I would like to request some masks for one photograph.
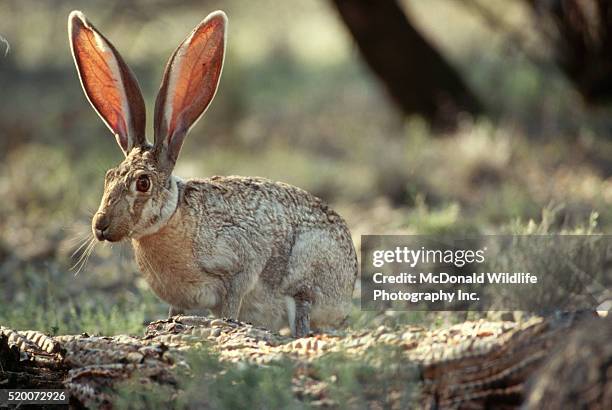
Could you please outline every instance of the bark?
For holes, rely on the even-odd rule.
[[[381,1],[367,0],[331,0],[355,41],[365,61],[384,84],[396,104],[406,115],[420,114],[434,127],[455,128],[463,111],[476,116],[482,113],[483,109],[479,101],[466,84],[456,70],[414,26],[396,0]]]
[[[571,334],[564,346],[551,356],[534,376],[532,384],[527,395],[526,408],[552,409],[565,408],[573,408],[594,409],[601,408],[612,403],[612,343],[612,315],[605,319],[593,320],[588,321]]]

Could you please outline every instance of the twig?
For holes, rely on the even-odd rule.
[[[4,54],[4,56],[5,58],[8,54],[10,50],[10,44],[1,34],[0,36],[0,42],[6,46]]]

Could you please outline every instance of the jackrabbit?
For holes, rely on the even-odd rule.
[[[154,145],[149,144],[145,136],[145,104],[135,77],[113,45],[77,10],[69,15],[68,30],[71,49],[83,89],[90,103],[114,135],[125,156],[124,161],[107,172],[100,206],[92,221],[92,230],[99,241],[131,240],[139,268],[156,294],[170,305],[170,315],[192,308],[208,308],[217,316],[237,319],[276,330],[288,324],[295,336],[305,336],[312,329],[319,330],[340,325],[348,315],[357,271],[357,260],[350,233],[343,219],[318,198],[296,187],[260,178],[235,176],[185,180],[171,175],[185,136],[206,110],[215,95],[220,78],[225,54],[227,17],[219,10],[205,18],[178,47],[169,59],[155,104]]]

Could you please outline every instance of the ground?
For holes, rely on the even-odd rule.
[[[0,116],[0,325],[19,331],[35,330],[48,336],[75,335],[142,337],[145,326],[166,316],[168,307],[154,296],[136,269],[129,244],[90,244],[90,220],[102,193],[104,171],[122,160],[112,136],[90,108],[78,83],[67,45],[65,29],[67,14],[80,7],[113,41],[137,74],[150,114],[165,60],[189,29],[214,8],[227,10],[230,21],[228,56],[217,99],[189,136],[175,173],[184,177],[239,174],[262,176],[299,186],[323,198],[347,220],[357,249],[362,234],[484,234],[609,233],[612,222],[610,111],[586,106],[552,64],[536,65],[512,45],[504,33],[493,31],[453,0],[404,1],[418,20],[418,25],[451,61],[488,108],[487,118],[465,119],[457,131],[447,135],[430,130],[420,118],[402,118],[365,64],[325,1],[247,3],[241,0],[207,1],[172,3],[130,1],[127,8],[76,1],[41,2],[34,8],[27,2],[0,3],[0,33],[12,46],[7,56],[0,55],[0,84],[7,101]],[[205,394],[227,407],[237,406],[233,399],[256,404],[277,396],[279,407],[304,403],[293,391],[287,366],[230,366],[212,343],[188,358],[198,366],[214,370]],[[469,327],[485,318],[493,327],[518,326],[532,318],[517,313],[508,316],[474,313],[369,312],[360,310],[357,289],[346,333],[378,339],[377,331],[399,337],[413,327],[443,334],[467,320]],[[371,393],[362,387],[370,380],[372,389],[382,391],[395,374],[412,381],[411,366],[382,372],[375,366],[397,353],[383,348],[371,350],[368,360],[345,360],[342,352],[317,362],[318,379],[328,381],[330,398],[340,403]],[[497,1],[491,7],[534,42],[527,45],[535,50],[544,49],[520,2]],[[119,403],[130,403],[134,386],[125,386],[116,397]],[[185,377],[186,388],[198,393],[198,379]],[[241,385],[244,397],[228,393],[228,386]],[[157,401],[154,391],[138,396],[143,400]],[[541,254],[542,260],[554,267],[554,256]],[[400,397],[411,397],[412,383]]]
[[[0,327],[1,384],[6,387],[63,388],[68,390],[73,405],[81,404],[88,407],[147,408],[261,408],[429,408],[433,406],[466,408],[517,407],[527,399],[536,408],[542,396],[530,397],[529,385],[539,381],[538,372],[542,365],[556,360],[555,351],[564,346],[567,336],[577,334],[579,344],[587,333],[594,349],[606,348],[610,320],[572,315],[554,319],[533,318],[526,321],[469,321],[442,329],[430,330],[421,326],[379,327],[374,331],[347,331],[295,339],[235,321],[192,316],[179,316],[149,324],[143,337],[122,335],[111,337],[82,335],[48,337],[36,331],[20,332]],[[589,382],[589,401],[602,403],[610,380],[593,378]],[[590,361],[595,367],[607,365],[608,352],[596,351]],[[575,389],[579,397],[585,389],[572,381],[558,389]],[[572,359],[564,356],[563,365],[571,367]]]

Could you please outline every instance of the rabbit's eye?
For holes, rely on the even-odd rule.
[[[147,192],[149,189],[151,184],[150,181],[149,177],[146,175],[140,175],[137,179],[136,183],[136,187],[137,191],[142,192]]]

